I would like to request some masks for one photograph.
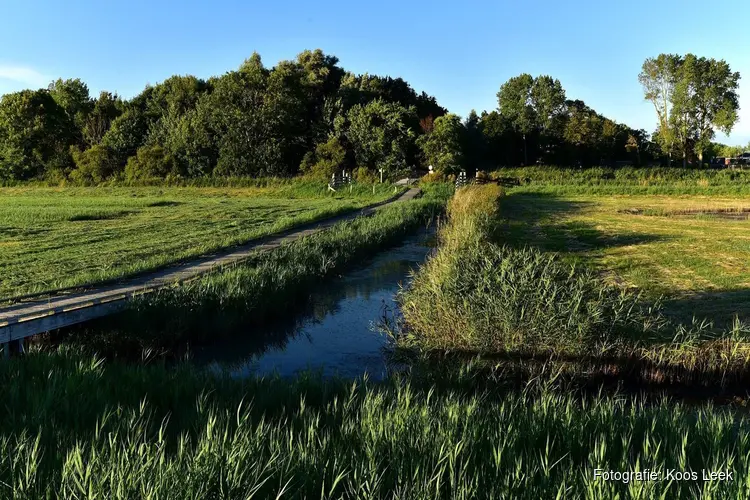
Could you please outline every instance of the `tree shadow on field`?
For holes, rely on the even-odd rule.
[[[676,321],[689,324],[694,317],[698,319],[707,318],[711,320],[716,328],[723,329],[731,328],[736,317],[744,323],[750,322],[750,289],[745,288],[736,290],[713,290],[683,295],[665,301],[665,312]]]
[[[575,216],[594,206],[595,202],[569,200],[549,193],[512,193],[500,200],[500,214],[501,220],[496,237],[498,242],[517,247],[531,246],[542,251],[561,253],[564,257],[585,265],[591,264],[587,254],[607,249],[647,244],[667,240],[668,236],[637,232],[619,233],[605,233],[586,221],[574,220]],[[745,322],[750,321],[750,288],[736,290],[710,290],[667,297],[664,301],[663,312],[677,324],[691,325],[694,317],[698,320],[709,319],[718,330],[732,327],[735,316]]]
[[[568,200],[552,194],[542,193],[513,193],[500,200],[500,216],[502,221],[496,235],[498,242],[517,247],[531,246],[543,251],[559,252],[572,255],[609,248],[638,245],[663,240],[663,236],[646,233],[611,234],[603,232],[590,223],[578,220],[571,220],[570,216],[578,214],[595,205],[594,202]]]

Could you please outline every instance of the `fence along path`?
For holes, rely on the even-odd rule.
[[[376,210],[395,202],[412,200],[420,193],[419,188],[412,188],[383,202],[350,213],[303,225],[229,249],[160,270],[110,284],[95,285],[85,289],[81,287],[43,296],[33,296],[0,309],[0,342],[7,357],[12,351],[23,351],[23,338],[108,315],[123,309],[130,298],[179,283],[183,283],[199,277],[210,271],[245,260],[258,251],[268,251],[299,238],[317,233],[339,222],[373,214]]]

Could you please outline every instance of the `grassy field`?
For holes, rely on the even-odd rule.
[[[693,315],[726,324],[737,314],[742,320],[750,317],[750,212],[750,202],[746,198],[722,196],[672,195],[561,195],[528,190],[511,192],[501,201],[502,241],[519,246],[533,246],[546,251],[557,252],[570,259],[599,270],[610,280],[624,286],[636,287],[655,299],[663,295],[667,300],[669,310],[689,321]]]
[[[734,384],[746,384],[750,375],[750,327],[747,322],[716,323],[686,321],[674,311],[675,301],[662,304],[632,287],[625,287],[609,274],[592,267],[586,255],[575,255],[573,260],[549,251],[576,247],[566,233],[545,236],[545,226],[537,224],[527,212],[514,229],[522,233],[516,244],[508,244],[509,228],[503,217],[507,199],[534,213],[543,204],[535,198],[514,200],[514,192],[503,196],[495,185],[460,189],[448,205],[449,221],[440,232],[440,251],[419,270],[411,286],[399,298],[405,324],[395,332],[398,345],[406,350],[426,353],[447,351],[470,356],[479,355],[504,360],[511,371],[536,366],[544,370],[554,365],[577,377],[627,379],[638,383],[675,383],[719,387]],[[591,249],[580,243],[581,253]],[[627,244],[636,245],[635,238],[631,236]],[[545,244],[534,244],[534,237]]]
[[[393,186],[359,186],[352,192],[327,193],[325,183],[294,181],[247,188],[147,187],[125,188],[57,188],[25,187],[0,189],[0,299],[30,293],[115,278],[144,271],[272,233],[303,223],[330,216],[386,199],[394,193]]]
[[[750,493],[750,423],[743,400],[723,407],[700,400],[694,390],[685,403],[658,394],[640,395],[581,387],[557,371],[574,357],[600,357],[602,368],[620,382],[623,366],[668,380],[670,365],[697,373],[698,383],[723,382],[730,368],[750,366],[749,331],[738,328],[711,339],[703,332],[675,325],[634,292],[609,281],[599,269],[571,265],[567,258],[585,260],[583,254],[559,258],[539,246],[565,237],[555,233],[525,248],[501,243],[513,230],[520,237],[527,228],[502,223],[505,195],[496,185],[460,189],[449,203],[448,222],[441,225],[439,251],[417,272],[412,287],[399,295],[406,328],[397,333],[398,345],[428,351],[400,375],[394,375],[382,382],[325,380],[310,374],[288,379],[238,379],[185,364],[133,363],[99,359],[68,345],[0,363],[0,497],[25,498],[534,498],[746,498]],[[179,337],[188,325],[210,335],[237,314],[288,314],[300,294],[362,253],[380,249],[436,212],[451,192],[447,185],[426,187],[424,198],[384,209],[372,218],[341,224],[331,231],[287,245],[255,260],[151,297],[136,310],[162,335]],[[519,378],[506,361],[433,362],[428,352],[445,348],[455,354],[510,353],[514,361],[527,368],[541,355],[542,369]],[[660,481],[602,480],[596,471],[656,471]],[[665,207],[654,205],[626,215],[662,218]],[[704,470],[732,473],[733,481],[703,481]],[[547,216],[524,213],[525,225],[533,221]],[[655,363],[648,372],[641,363]],[[208,324],[195,322],[203,314]]]

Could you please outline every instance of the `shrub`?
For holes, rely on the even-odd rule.
[[[97,184],[105,180],[116,172],[118,168],[117,162],[111,149],[103,145],[95,145],[84,151],[79,150],[73,146],[71,148],[71,155],[76,167],[70,174],[71,179],[75,182],[81,184]]]
[[[314,177],[325,178],[329,178],[335,173],[343,169],[347,162],[347,152],[336,137],[331,137],[327,142],[318,144],[314,153],[309,152],[304,156],[300,167],[303,173],[306,173]]]
[[[125,176],[128,181],[149,179],[156,178],[164,178],[170,175],[174,176],[179,174],[174,158],[165,152],[163,148],[159,146],[145,146],[138,149],[136,155],[129,158],[125,168]]]
[[[379,182],[379,178],[377,174],[371,170],[364,167],[358,167],[354,172],[353,177],[356,182],[366,184],[371,184]]]

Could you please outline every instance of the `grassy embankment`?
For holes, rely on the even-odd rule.
[[[662,308],[635,291],[612,284],[580,262],[572,263],[534,247],[520,247],[504,244],[501,215],[500,190],[495,186],[465,188],[459,191],[449,205],[449,223],[441,232],[441,251],[416,274],[413,286],[400,297],[407,329],[399,339],[402,346],[504,356],[511,363],[536,358],[541,364],[551,360],[578,375],[632,376],[643,382],[687,382],[709,385],[720,385],[747,379],[750,356],[749,328],[741,322],[726,330],[701,323],[678,324],[663,313]]]
[[[395,193],[392,185],[375,185],[356,185],[350,193],[348,188],[334,194],[327,191],[325,183],[305,180],[279,181],[257,183],[251,187],[129,187],[61,188],[21,187],[0,189],[0,299],[25,294],[117,278],[141,272],[260,237],[298,225],[345,212],[386,199]]]

